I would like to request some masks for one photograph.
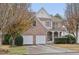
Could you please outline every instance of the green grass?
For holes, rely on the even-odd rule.
[[[11,47],[8,45],[0,45],[0,49],[3,49],[7,50],[7,48],[9,52],[4,54],[8,55],[6,54],[11,55],[23,55],[27,53],[28,53],[27,48],[26,46],[19,46]]]
[[[11,55],[21,55],[26,54],[27,51],[26,46],[17,46],[15,47],[10,47],[9,50],[8,54]]]

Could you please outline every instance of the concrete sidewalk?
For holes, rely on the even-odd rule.
[[[27,46],[28,53],[27,54],[31,55],[35,54],[33,55],[38,55],[45,54],[43,55],[48,54],[55,54],[59,53],[57,54],[62,53],[70,53],[75,52],[75,51],[67,49],[55,47],[56,46],[46,45],[36,45],[32,46]]]

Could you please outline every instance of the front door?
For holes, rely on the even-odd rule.
[[[54,38],[58,38],[58,32],[54,32]]]
[[[52,41],[52,32],[48,31],[50,32],[47,32],[47,43],[52,43],[53,39]]]

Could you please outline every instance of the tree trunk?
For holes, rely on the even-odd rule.
[[[78,23],[76,26],[76,43],[79,43],[77,42],[78,40]]]
[[[12,47],[16,46],[15,45],[15,37],[12,37]]]
[[[15,40],[13,38],[12,43],[12,47],[16,46],[15,45]]]
[[[2,33],[1,44],[3,43],[4,38],[3,37],[3,33]]]

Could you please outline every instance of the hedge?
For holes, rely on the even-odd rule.
[[[76,38],[74,36],[70,35],[67,35],[61,38],[55,38],[54,41],[55,44],[72,44],[76,43]]]
[[[63,44],[67,43],[67,38],[55,38],[54,41],[55,44]]]

